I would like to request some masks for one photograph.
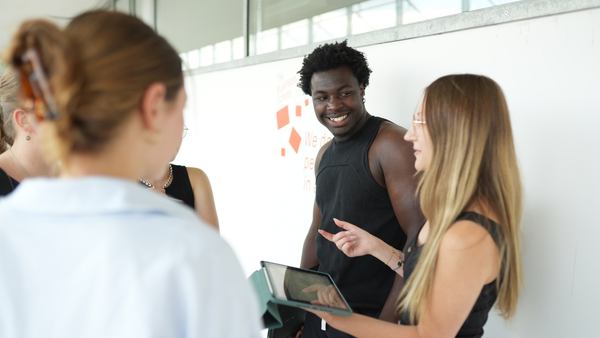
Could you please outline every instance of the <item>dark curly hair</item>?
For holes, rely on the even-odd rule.
[[[318,47],[310,54],[304,58],[302,69],[297,73],[301,75],[298,85],[306,95],[311,95],[311,90],[310,85],[313,74],[317,72],[323,72],[335,69],[344,66],[348,66],[352,71],[359,84],[366,88],[369,83],[369,78],[372,71],[369,67],[366,59],[363,53],[351,47],[347,46],[347,40],[340,43],[336,42],[331,44],[325,44]]]

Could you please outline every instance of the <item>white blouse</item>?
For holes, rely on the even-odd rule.
[[[259,337],[259,318],[254,291],[245,279],[239,263],[230,247],[211,227],[199,220],[191,209],[174,202],[133,182],[114,178],[96,176],[73,179],[27,179],[9,196],[0,200],[0,337],[88,338],[199,337]]]

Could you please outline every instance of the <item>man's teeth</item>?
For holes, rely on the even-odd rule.
[[[331,121],[336,122],[340,122],[346,118],[347,117],[347,113],[346,115],[340,116],[341,117],[330,118]]]

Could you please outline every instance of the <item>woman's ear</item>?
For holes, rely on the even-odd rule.
[[[142,122],[146,129],[152,131],[156,131],[158,124],[159,113],[165,103],[166,87],[163,83],[157,82],[152,84],[146,89],[142,98],[141,112]]]
[[[32,129],[34,121],[33,116],[24,110],[20,108],[17,108],[13,113],[14,118],[14,122],[16,127],[24,132],[26,132],[31,129]]]

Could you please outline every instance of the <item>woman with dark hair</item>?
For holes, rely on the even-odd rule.
[[[258,337],[259,326],[254,295],[231,248],[189,209],[146,190],[138,183],[138,177],[158,179],[167,163],[180,146],[183,127],[183,108],[186,100],[181,60],[170,44],[139,19],[116,12],[96,11],[79,15],[63,30],[46,21],[29,21],[20,25],[6,58],[19,71],[23,101],[40,121],[45,155],[61,161],[61,179],[36,178],[25,180],[16,191],[0,201],[0,337]]]
[[[522,210],[522,192],[508,109],[502,90],[493,80],[483,76],[465,74],[441,77],[426,88],[424,99],[405,138],[414,144],[416,171],[423,172],[418,189],[422,209],[427,220],[417,235],[410,241],[404,257],[399,251],[354,225],[342,221],[334,220],[343,230],[334,235],[320,230],[321,235],[331,241],[348,256],[353,257],[370,254],[380,260],[405,278],[405,285],[399,299],[402,326],[356,314],[346,317],[314,311],[331,326],[359,337],[481,337],[488,314],[495,303],[504,318],[511,318],[516,310],[523,277],[520,249],[520,233],[519,226]]]
[[[40,137],[38,125],[32,113],[20,105],[18,97],[19,82],[17,72],[12,68],[8,68],[0,79],[0,168],[7,174],[12,186],[16,188],[23,179],[36,176],[50,176],[52,172],[51,168],[43,158],[40,148]]]

